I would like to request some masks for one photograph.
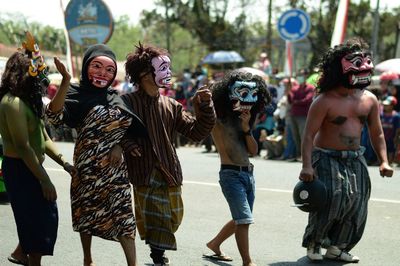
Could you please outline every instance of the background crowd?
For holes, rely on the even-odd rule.
[[[294,161],[301,161],[300,144],[308,111],[313,99],[317,94],[317,84],[318,74],[311,72],[307,69],[300,69],[293,77],[289,78],[279,74],[277,70],[273,69],[266,53],[261,53],[258,61],[253,64],[252,71],[261,70],[257,74],[261,73],[267,84],[273,100],[265,109],[263,114],[258,118],[252,132],[259,145],[258,155],[265,159]],[[383,126],[390,163],[400,165],[400,75],[393,72],[385,72],[376,76],[368,89],[374,93],[380,101],[382,126]],[[171,89],[161,89],[161,94],[175,99],[182,104],[187,112],[193,113],[192,97],[201,86],[209,84],[221,79],[228,70],[214,70],[208,66],[199,65],[193,70],[186,68],[183,72],[176,75]],[[65,125],[56,128],[48,123],[47,128],[53,140],[73,142],[76,138],[76,131]],[[176,147],[189,145],[194,146],[204,146],[204,152],[216,152],[210,136],[201,143],[194,143],[182,136],[178,136],[174,143]],[[377,165],[377,159],[370,142],[366,126],[362,136],[361,143],[366,149],[366,158],[369,165]],[[134,91],[135,87],[127,80],[120,81],[116,80],[111,86],[122,95]],[[48,102],[53,98],[57,89],[57,84],[51,84],[43,101]]]

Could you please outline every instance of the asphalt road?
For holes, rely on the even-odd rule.
[[[259,158],[254,158],[256,185],[257,189],[254,209],[255,223],[250,226],[250,246],[251,254],[257,265],[285,266],[292,265],[314,265],[305,256],[305,249],[300,246],[308,215],[292,206],[292,189],[296,183],[301,164],[297,162],[269,161]],[[230,218],[229,210],[218,184],[219,159],[217,153],[203,153],[204,148],[194,148],[184,147],[177,150],[183,168],[184,178],[183,194],[185,210],[184,220],[177,233],[178,251],[166,252],[173,266],[241,265],[241,259],[233,237],[227,240],[222,247],[223,251],[234,259],[232,263],[214,262],[203,259],[201,254],[209,252],[204,244],[211,239]],[[398,167],[393,178],[380,178],[377,167],[369,167],[373,189],[369,207],[369,216],[364,236],[358,245],[351,252],[362,259],[357,265],[368,266],[400,266],[398,251],[400,244],[400,176]],[[72,231],[69,195],[69,176],[54,162],[47,158],[45,166],[57,188],[60,223],[54,257],[43,257],[43,265],[69,266],[82,265],[83,257],[78,233]],[[10,205],[0,205],[0,265],[14,265],[7,261],[7,257],[17,244],[16,229]],[[92,245],[92,253],[97,266],[126,265],[122,249],[118,243],[94,237]],[[136,239],[139,265],[151,265],[148,248],[143,241]],[[73,143],[58,143],[61,150],[68,158],[72,159]],[[324,261],[323,265],[345,265],[338,262]]]

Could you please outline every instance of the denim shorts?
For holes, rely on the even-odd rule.
[[[228,169],[224,169],[219,172],[220,179],[219,182],[223,193],[229,205],[232,217],[236,224],[249,224],[254,223],[253,215],[252,213],[255,196],[255,181],[252,172],[239,171],[235,170]]]

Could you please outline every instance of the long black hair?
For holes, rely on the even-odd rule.
[[[353,38],[348,40],[343,44],[337,45],[326,52],[321,59],[318,65],[319,71],[321,75],[318,81],[317,90],[321,93],[331,90],[339,86],[344,85],[343,82],[345,79],[342,69],[341,59],[346,55],[358,51],[368,50],[368,44],[360,38]]]

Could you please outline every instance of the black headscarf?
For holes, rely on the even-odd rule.
[[[101,56],[105,56],[116,62],[116,57],[112,50],[107,46],[103,44],[97,44],[91,46],[85,51],[83,60],[80,83],[71,85],[67,94],[65,102],[64,123],[73,128],[79,127],[90,110],[97,105],[110,106],[115,106],[130,114],[133,118],[132,125],[129,131],[133,128],[137,131],[144,133],[145,129],[142,121],[135,115],[130,107],[124,104],[121,98],[115,90],[110,87],[106,88],[99,88],[92,85],[88,77],[88,67],[90,63],[95,57]],[[117,73],[116,71],[113,79],[113,81]]]

